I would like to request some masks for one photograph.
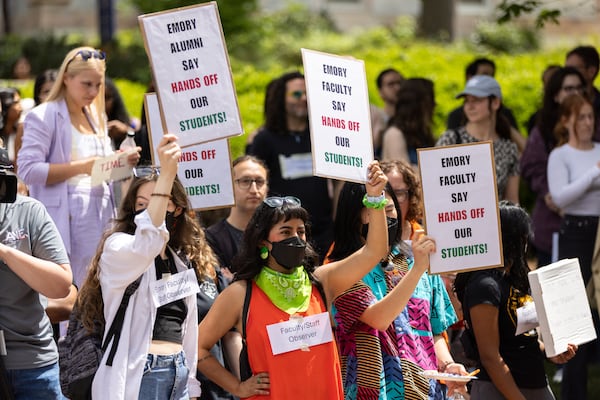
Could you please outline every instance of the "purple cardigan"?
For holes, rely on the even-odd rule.
[[[520,160],[521,176],[527,183],[536,196],[536,201],[532,213],[532,222],[534,234],[533,243],[537,249],[551,254],[552,246],[552,233],[559,230],[561,219],[560,215],[554,212],[547,207],[543,197],[548,193],[547,168],[549,152],[553,149],[547,149],[539,128],[535,126],[528,138],[527,143]]]
[[[72,142],[70,118],[65,99],[40,104],[27,114],[24,121],[24,130],[22,146],[17,157],[18,175],[29,187],[30,195],[44,204],[56,225],[60,233],[68,253],[70,254],[70,233],[67,181],[46,185],[50,164],[71,162],[71,150]]]

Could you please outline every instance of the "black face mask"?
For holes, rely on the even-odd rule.
[[[388,246],[391,246],[395,243],[397,234],[398,233],[399,223],[397,218],[386,217],[388,232]],[[361,235],[366,239],[368,231],[369,224],[362,224]]]
[[[304,259],[306,246],[306,242],[305,242],[296,236],[276,242],[272,242],[271,254],[277,263],[287,269],[291,270],[301,265]]]
[[[174,214],[176,213],[173,211],[166,211],[165,222],[166,227],[169,232],[169,233],[173,233],[177,221],[177,217]]]

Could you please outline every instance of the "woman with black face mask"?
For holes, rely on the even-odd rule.
[[[240,253],[233,263],[237,273],[234,282],[222,292],[199,327],[198,369],[222,388],[242,398],[252,398],[285,400],[306,399],[338,400],[343,398],[339,358],[326,305],[366,274],[370,267],[387,254],[387,231],[384,210],[386,199],[382,193],[387,180],[376,161],[369,165],[365,200],[368,205],[370,228],[365,242],[346,258],[315,269],[317,257],[309,242],[308,214],[296,197],[268,197],[256,210],[245,231]],[[211,356],[209,349],[227,332],[233,328],[245,333],[249,365],[254,374],[242,381],[228,372]],[[249,289],[251,294],[246,312],[244,308],[245,297]]]
[[[185,190],[176,177],[181,150],[174,135],[165,135],[158,147],[158,151],[161,168],[138,168],[111,230],[106,233],[93,259],[85,282],[80,291],[76,306],[81,311],[83,324],[90,330],[97,321],[103,321],[106,331],[115,318],[125,291],[130,291],[130,285],[137,282],[138,286],[130,297],[121,332],[120,340],[111,366],[106,365],[107,351],[100,364],[92,383],[92,399],[186,399],[200,397],[200,384],[196,378],[197,342],[197,305],[196,294],[199,290],[198,279],[204,276],[214,276],[217,261],[204,239],[203,232],[193,216],[188,212],[190,208]]]
[[[364,278],[332,301],[334,308],[332,312],[336,324],[335,331],[342,360],[342,373],[346,399],[359,400],[387,398],[434,399],[445,399],[445,391],[438,381],[426,378],[418,372],[438,369],[443,372],[466,374],[464,366],[454,363],[442,334],[457,319],[440,275],[428,275],[426,271],[429,265],[429,254],[435,251],[435,240],[418,231],[411,241],[403,242],[401,228],[398,223],[401,211],[392,187],[388,184],[384,190],[388,203],[385,208],[388,224],[389,252],[386,258],[375,264]],[[365,190],[359,185],[348,182],[343,187],[339,197],[335,225],[335,241],[327,260],[334,261],[345,257],[363,244],[371,221],[362,202]],[[457,389],[465,391],[464,386],[449,383],[450,393]]]

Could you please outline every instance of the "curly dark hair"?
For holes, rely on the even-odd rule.
[[[288,82],[295,79],[300,79],[304,80],[304,75],[297,71],[293,71],[285,74],[271,81],[267,87],[264,106],[265,123],[264,124],[265,128],[274,133],[279,134],[284,134],[288,132],[287,124],[286,101],[285,101]]]

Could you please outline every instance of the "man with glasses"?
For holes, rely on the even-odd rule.
[[[322,260],[333,239],[333,202],[330,195],[328,179],[313,175],[311,140],[309,131],[307,99],[304,76],[297,71],[285,74],[271,82],[267,88],[265,102],[265,122],[246,152],[264,161],[269,170],[269,195],[278,196],[293,196],[300,199],[304,208],[309,212],[311,225],[311,238],[315,248]]]
[[[376,83],[379,94],[384,103],[384,107],[380,108],[372,104],[370,106],[374,152],[376,157],[381,156],[381,145],[383,133],[387,126],[390,119],[394,114],[398,97],[398,92],[402,83],[405,79],[400,72],[393,68],[387,68],[379,73],[376,79]]]
[[[600,116],[600,92],[594,85],[594,81],[600,69],[600,57],[598,51],[592,46],[578,46],[567,53],[565,62],[565,66],[575,68],[582,74],[586,81],[586,91],[592,103],[596,117]]]
[[[228,217],[209,227],[206,231],[206,237],[209,244],[219,259],[223,272],[228,275],[226,270],[235,273],[231,269],[232,259],[238,252],[238,247],[241,242],[244,231],[255,210],[264,200],[268,190],[268,170],[262,161],[252,156],[247,155],[239,157],[233,161],[233,171],[235,206],[231,210]]]

